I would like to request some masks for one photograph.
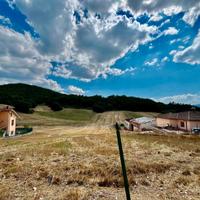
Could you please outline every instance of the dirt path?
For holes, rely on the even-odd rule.
[[[102,127],[108,126],[109,126],[109,127],[113,125],[117,122],[123,122],[125,118],[125,116],[123,112],[124,111],[114,111],[112,112],[105,112],[101,114],[97,115],[93,121],[93,125],[100,126],[104,126]]]

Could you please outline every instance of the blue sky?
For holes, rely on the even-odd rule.
[[[66,93],[93,95],[97,94],[105,96],[115,94],[150,98],[167,103],[173,101],[183,103],[200,104],[200,1],[196,0],[187,1],[183,0],[166,1],[156,0],[121,0],[117,1],[111,0],[102,1],[98,0],[51,0],[47,1],[37,0],[0,0],[0,84],[21,82],[41,86]]]

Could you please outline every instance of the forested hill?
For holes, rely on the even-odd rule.
[[[36,86],[24,84],[10,84],[6,85],[0,85],[0,104],[6,104],[14,106],[16,110],[27,113],[32,112],[32,109],[38,105],[44,104],[50,106],[54,110],[60,110],[64,107],[79,108],[93,109],[95,112],[99,112],[115,110],[143,111],[150,112],[176,112],[189,110],[191,109],[191,105],[176,104],[174,103],[167,104],[159,103],[149,99],[137,98],[138,97],[116,96],[103,97],[99,96],[90,96],[92,97],[85,96],[69,95],[63,94],[47,89]],[[196,109],[200,110],[200,108]]]

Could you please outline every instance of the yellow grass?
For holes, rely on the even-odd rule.
[[[115,132],[112,125],[116,120],[122,122],[126,117],[125,112],[108,112],[94,116],[90,123],[80,126],[40,126],[34,127],[34,131],[32,135],[0,140],[0,199],[20,199],[24,200],[28,199],[73,200],[91,200],[95,199],[104,200],[125,199],[121,169]],[[122,138],[132,199],[143,200],[178,199],[182,200],[191,199],[199,199],[200,183],[200,157],[199,138],[195,137],[166,136],[154,135],[143,135],[122,131]]]

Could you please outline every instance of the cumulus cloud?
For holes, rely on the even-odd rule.
[[[118,68],[107,68],[107,69],[103,75],[104,78],[107,78],[107,75],[122,76],[120,75],[127,74],[134,75],[134,74],[136,70],[136,68],[132,67],[128,68],[127,68],[123,70]]]
[[[194,40],[191,46],[188,47],[181,51],[175,51],[174,54],[174,61],[177,62],[182,62],[190,64],[200,64],[200,55],[199,57],[200,53],[200,29],[199,31],[196,38]]]
[[[167,35],[174,35],[178,34],[179,31],[175,28],[173,27],[169,27],[169,28],[162,33],[162,34]]]
[[[64,92],[58,83],[50,79],[46,79],[46,75],[49,74],[49,67],[51,66],[46,57],[41,55],[38,51],[35,45],[37,44],[32,38],[29,33],[22,34],[8,28],[0,26],[0,74],[1,84],[21,82],[43,86],[53,89],[60,92]]]
[[[152,21],[156,22],[161,20],[162,19],[164,18],[160,15],[158,14],[160,13],[156,13],[156,14],[151,16],[149,20]]]
[[[0,26],[0,77],[3,78],[7,77],[8,78],[12,78],[26,80],[40,79],[44,77],[48,73],[49,69],[49,63],[44,59],[46,58],[40,55],[35,47],[35,43],[32,39],[30,35],[27,33],[24,34],[18,33],[10,29]]]
[[[146,12],[146,13],[150,14],[155,13],[160,13],[162,12],[168,15],[176,14],[182,11],[185,12],[185,15],[183,19],[188,23],[192,25],[193,25],[199,15],[200,2],[197,0],[189,0],[191,1],[185,0],[176,0],[170,1],[152,0],[127,0],[127,3],[130,9],[132,9],[133,12],[138,14],[139,15]]]
[[[118,69],[110,68],[118,59],[123,57],[127,52],[136,50],[139,45],[144,44],[152,40],[152,33],[157,33],[157,27],[151,26],[134,21],[125,16],[120,16],[115,13],[119,9],[131,9],[135,16],[146,13],[150,16],[152,21],[156,21],[161,19],[160,13],[164,12],[167,16],[181,11],[185,12],[184,20],[191,24],[195,22],[197,15],[192,15],[191,10],[197,8],[200,4],[195,0],[177,0],[173,1],[145,0],[138,1],[134,0],[108,0],[103,2],[100,0],[72,0],[51,0],[47,1],[37,0],[7,0],[12,8],[15,9],[14,4],[27,17],[27,21],[40,36],[36,39],[32,38],[28,33],[21,34],[4,27],[5,33],[1,32],[0,37],[5,38],[7,46],[5,45],[4,40],[0,40],[0,45],[4,48],[0,48],[0,76],[9,80],[14,79],[30,82],[38,82],[45,81],[52,68],[51,61],[56,61],[60,64],[53,69],[52,75],[57,76],[76,79],[88,82],[95,79],[100,76],[107,76],[108,74],[117,76],[128,72]],[[179,33],[174,27],[171,27],[162,34],[170,35]],[[155,59],[154,62],[149,60],[146,64],[150,66],[155,63]],[[74,13],[78,13],[79,19],[79,24]],[[131,68],[130,73],[135,72]],[[2,17],[2,20],[7,20]]]
[[[189,94],[184,94],[171,96],[163,97],[156,99],[157,101],[167,103],[174,102],[179,103],[190,104],[195,105],[200,104],[200,94],[193,94],[187,93]]]
[[[166,55],[161,61],[161,62],[165,62],[169,61],[169,59]]]
[[[126,17],[116,15],[115,12],[119,6],[125,6],[125,1],[121,0],[117,2],[113,0],[109,0],[103,3],[99,0],[90,0],[82,1],[76,0],[72,1],[66,0],[52,0],[48,1],[34,0],[15,0],[14,2],[21,12],[27,16],[27,21],[35,30],[39,34],[39,38],[36,47],[42,56],[48,56],[49,60],[54,60],[62,63],[59,67],[55,68],[53,75],[65,77],[66,78],[73,78],[85,81],[92,80],[106,73],[107,67],[112,65],[120,58],[124,56],[127,52],[136,50],[138,46],[151,40],[150,33],[156,32],[157,28],[153,26],[142,25],[136,21],[132,21]],[[80,23],[77,24],[74,14],[75,10],[80,17]],[[85,16],[84,9],[88,10],[87,17]],[[100,14],[100,18],[96,17],[96,13]]]
[[[71,85],[70,86],[69,85],[67,89],[70,94],[83,95],[85,94],[85,91],[82,89],[78,87]]]
[[[34,27],[35,31],[39,34],[40,38],[40,42],[38,45],[38,47],[42,53],[55,55],[64,51],[64,46],[67,45],[67,40],[66,35],[72,30],[73,22],[72,18],[74,9],[77,3],[76,0],[71,1],[59,0],[50,0],[46,1],[36,0],[14,0],[15,3],[22,13],[26,15],[27,21],[30,25]]]
[[[11,23],[10,19],[0,15],[0,22],[2,22],[2,24],[7,25],[11,25]]]
[[[150,61],[146,61],[144,64],[147,66],[158,66],[158,60],[159,59],[155,58]]]
[[[192,25],[193,26],[200,15],[200,3],[196,3],[198,4],[194,7],[193,7],[189,10],[187,11],[189,12],[186,12],[183,18],[185,21],[186,22]]]

